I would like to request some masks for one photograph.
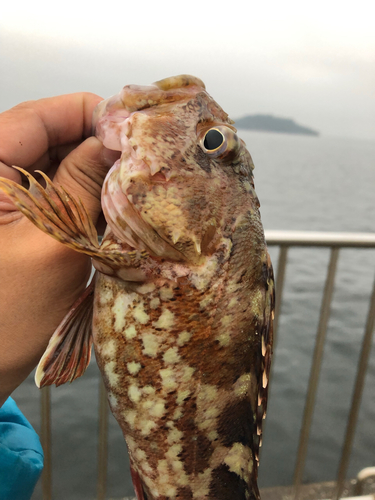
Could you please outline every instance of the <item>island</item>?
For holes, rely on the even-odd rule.
[[[311,135],[315,136],[319,136],[319,132],[307,127],[302,126],[298,124],[293,120],[289,118],[276,117],[272,115],[258,114],[250,115],[235,120],[235,126],[242,129],[251,130],[282,133]]]

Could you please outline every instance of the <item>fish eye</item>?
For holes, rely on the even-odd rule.
[[[203,143],[204,146],[208,152],[211,152],[217,149],[223,144],[225,139],[223,135],[219,130],[215,129],[209,129],[205,135]]]
[[[198,140],[201,147],[204,152],[205,153],[212,158],[225,163],[233,160],[239,154],[241,146],[241,142],[233,128],[229,126],[219,124],[208,129],[203,130],[198,136]]]

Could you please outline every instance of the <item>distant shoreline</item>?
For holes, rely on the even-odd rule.
[[[242,129],[269,132],[296,134],[319,136],[319,132],[313,129],[297,124],[293,119],[277,117],[270,115],[257,114],[255,115],[248,115],[235,120],[235,126]]]

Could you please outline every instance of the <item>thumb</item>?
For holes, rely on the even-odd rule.
[[[103,145],[96,137],[90,137],[83,142],[66,156],[60,164],[54,177],[54,182],[59,184],[74,197],[81,199],[89,213],[95,225],[101,212],[101,189],[106,175],[109,169],[120,156],[120,152],[107,149]]]

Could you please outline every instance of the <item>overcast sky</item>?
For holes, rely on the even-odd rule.
[[[83,90],[91,91],[106,97],[118,92],[125,84],[136,83],[146,84],[171,75],[190,73],[203,79],[209,92],[233,118],[255,113],[268,113],[293,118],[299,123],[319,130],[322,134],[375,139],[375,33],[372,1],[345,2],[316,0],[310,3],[295,0],[251,2],[246,1],[175,0],[111,1],[92,3],[89,9],[76,0],[56,3],[39,0],[2,4],[0,16],[0,112],[24,100]]]

